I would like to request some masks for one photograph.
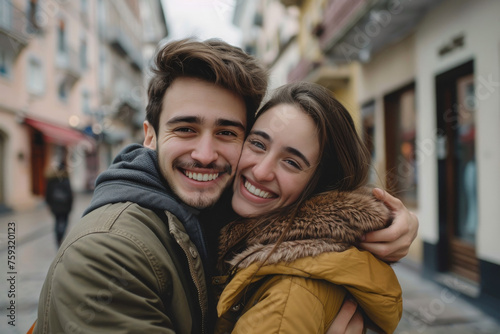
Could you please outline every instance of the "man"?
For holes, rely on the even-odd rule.
[[[213,206],[231,182],[234,175],[246,132],[251,126],[254,114],[266,92],[267,74],[254,59],[238,49],[220,41],[212,40],[201,42],[184,40],[168,44],[159,51],[156,57],[156,68],[148,89],[147,119],[144,124],[145,137],[144,146],[132,145],[124,149],[114,161],[112,166],[97,179],[94,197],[82,220],[70,231],[50,268],[41,293],[37,320],[34,333],[136,333],[210,333],[209,315],[209,297],[205,273],[210,272],[208,252],[202,227],[196,218],[200,211]],[[395,226],[408,225],[408,235],[415,232],[417,221],[403,220]],[[410,242],[402,248],[404,253],[408,249]],[[391,247],[388,252],[401,251]]]

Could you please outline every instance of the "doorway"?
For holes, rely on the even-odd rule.
[[[385,150],[386,156],[386,188],[402,200],[405,205],[411,208],[417,208],[418,174],[416,156],[416,119],[415,96],[415,85],[411,83],[385,96],[384,97]]]
[[[474,281],[479,281],[479,264],[476,253],[476,233],[478,220],[476,151],[475,146],[475,121],[476,117],[475,102],[474,69],[473,60],[437,76],[436,81],[438,140],[438,181],[439,203],[439,252],[438,256],[441,270],[455,273]]]

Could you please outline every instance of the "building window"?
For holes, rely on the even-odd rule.
[[[11,0],[0,0],[0,27],[10,30],[12,26],[12,7]]]
[[[87,13],[88,11],[88,1],[86,0],[81,0],[80,2],[81,12],[83,13]]]
[[[28,9],[27,13],[29,24],[30,22],[30,27],[35,31],[39,28],[37,15],[39,9],[39,5],[37,0],[29,0]]]
[[[81,40],[80,51],[80,65],[82,70],[86,70],[87,68],[87,44],[85,39],[83,39]]]
[[[58,91],[58,95],[60,100],[64,102],[67,102],[68,96],[68,89],[65,81],[63,81],[59,84]]]
[[[57,30],[57,49],[60,54],[63,54],[67,52],[66,39],[65,23],[63,20],[59,20],[59,24]]]
[[[101,34],[105,33],[106,15],[106,7],[104,1],[105,0],[98,0],[97,8],[98,8],[97,12],[98,18],[97,16],[98,21],[98,24],[99,34]]]
[[[42,95],[44,91],[44,82],[43,69],[41,61],[37,58],[31,57],[28,61],[28,80],[27,78],[28,91],[33,94]]]
[[[373,164],[376,160],[376,154],[374,141],[375,139],[375,101],[371,101],[362,105],[361,109],[362,125],[362,138],[364,143],[370,154],[371,162],[371,168],[369,178],[369,183],[375,184],[379,181],[378,177],[377,172],[374,168]]]
[[[417,207],[417,199],[418,175],[416,157],[416,125],[415,92],[413,84],[399,91],[384,97],[386,140],[386,162],[387,172],[386,181],[388,189],[396,193],[406,205],[412,207]]]
[[[99,67],[98,71],[99,81],[99,88],[102,89],[106,87],[106,67],[107,63],[106,58],[106,54],[105,52],[102,48],[99,53]]]
[[[91,113],[90,102],[90,93],[86,90],[85,89],[82,93],[82,113],[88,115],[92,114]]]
[[[11,78],[12,68],[12,55],[11,53],[6,51],[7,50],[0,50],[0,76],[7,78]]]

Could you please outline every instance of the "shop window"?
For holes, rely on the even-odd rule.
[[[387,171],[386,180],[386,186],[409,207],[417,207],[417,198],[418,176],[416,156],[416,122],[415,97],[414,84],[387,96],[384,99],[386,138],[386,167]]]
[[[364,143],[370,154],[371,161],[370,162],[372,165],[369,180],[370,183],[374,184],[378,182],[378,176],[373,164],[376,160],[375,151],[374,139],[375,133],[375,104],[374,100],[364,104],[361,109],[362,123],[362,138]]]

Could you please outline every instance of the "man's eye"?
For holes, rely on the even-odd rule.
[[[237,134],[235,132],[227,130],[223,130],[225,131],[221,131],[217,134],[221,135],[226,136],[232,136],[237,137]]]
[[[192,128],[188,128],[182,127],[184,128],[178,128],[173,131],[177,132],[190,133],[194,133],[194,130],[190,129]]]

